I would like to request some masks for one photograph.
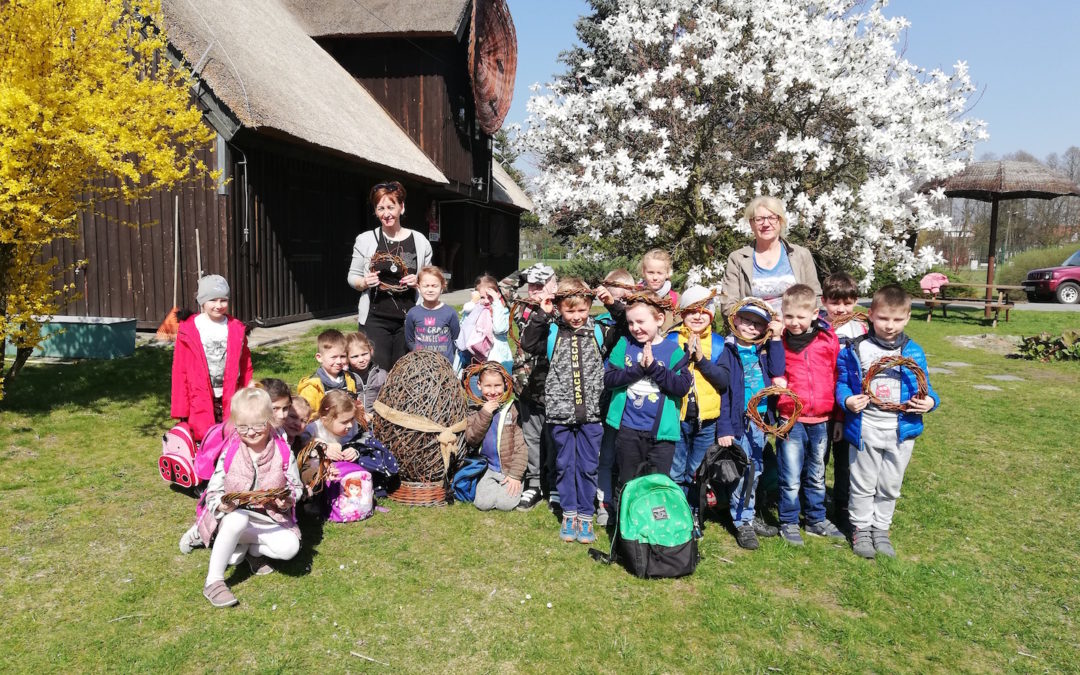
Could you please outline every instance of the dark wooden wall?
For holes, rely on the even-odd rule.
[[[458,244],[452,263],[447,270],[453,273],[453,288],[470,287],[477,276],[487,272],[501,279],[518,267],[519,217],[510,213],[476,204],[445,204],[441,210],[441,227],[445,248]]]
[[[336,39],[319,41],[324,48],[366,88],[451,181],[450,190],[464,196],[482,199],[484,192],[475,188],[472,182],[473,177],[483,177],[486,183],[490,158],[489,137],[481,132],[475,124],[475,112],[467,68],[467,46],[450,38],[415,38],[411,42],[400,39],[376,38],[372,39]],[[464,122],[458,121],[459,109],[464,109]]]

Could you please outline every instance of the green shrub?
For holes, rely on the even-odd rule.
[[[1019,285],[1026,277],[1027,272],[1034,269],[1058,266],[1078,249],[1080,245],[1074,243],[1056,247],[1036,249],[1025,251],[1016,255],[1005,265],[998,268],[995,281],[1000,284],[1007,285]]]
[[[1045,332],[1038,335],[1023,338],[1019,353],[1023,358],[1031,360],[1050,361],[1080,360],[1080,331],[1074,330],[1066,330],[1059,337]]]
[[[594,262],[583,257],[579,257],[566,261],[557,271],[559,277],[574,276],[580,277],[588,283],[595,283],[603,279],[609,271],[622,267],[626,269],[637,278],[637,265],[629,259],[621,257]]]

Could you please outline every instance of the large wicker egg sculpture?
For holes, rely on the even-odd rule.
[[[447,359],[438,353],[430,351],[419,351],[406,354],[392,368],[377,400],[395,410],[427,419],[444,427],[452,426],[466,417],[468,406],[461,384]],[[398,460],[402,487],[390,495],[394,500],[421,505],[433,505],[445,502],[444,482],[445,470],[438,433],[417,431],[396,424],[376,413],[373,428],[374,436],[387,446]],[[459,433],[459,449],[463,447],[464,435]]]

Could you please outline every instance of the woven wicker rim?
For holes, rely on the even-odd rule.
[[[747,401],[747,415],[754,424],[766,434],[771,434],[779,438],[784,438],[795,424],[803,406],[801,401],[795,392],[787,388],[776,385],[771,385],[760,390]],[[756,408],[761,400],[770,395],[787,395],[793,400],[794,406],[792,413],[786,421],[778,425],[768,425]]]
[[[517,326],[516,321],[514,317],[518,316],[519,307],[522,312],[521,316],[524,317],[524,308],[541,309],[540,303],[524,298],[518,298],[512,302],[509,309],[510,313],[512,326],[508,336],[510,341],[514,344],[515,348],[520,347],[520,330]]]
[[[297,455],[297,463],[298,467],[303,467],[311,458],[313,454],[319,463],[319,466],[310,483],[305,486],[309,488],[311,495],[316,494],[320,492],[327,478],[332,462],[326,456],[327,445],[323,442],[313,438]]]
[[[770,330],[765,330],[762,335],[755,339],[751,339],[743,335],[735,326],[734,317],[744,308],[750,306],[756,306],[766,311],[770,317],[770,321],[776,320],[777,316],[772,307],[759,298],[753,297],[747,297],[735,304],[728,314],[728,323],[731,334],[739,340],[751,344],[759,345],[763,344],[772,337]]]
[[[833,328],[839,328],[849,323],[854,320],[866,321],[868,316],[865,310],[856,309],[852,312],[839,315],[831,324]]]
[[[377,263],[384,262],[389,262],[393,265],[398,266],[403,272],[402,276],[407,276],[409,272],[408,267],[401,257],[382,251],[377,251],[371,258],[369,264],[369,269]],[[402,284],[388,284],[380,281],[379,286],[379,290],[399,292],[406,290],[408,287]]]
[[[867,369],[862,382],[863,391],[868,397],[871,403],[881,410],[887,412],[903,412],[907,411],[910,400],[898,403],[884,402],[870,392],[870,386],[873,379],[883,371],[895,367],[906,367],[912,372],[916,379],[917,387],[915,398],[925,398],[928,393],[927,379],[925,374],[915,361],[907,357],[895,356],[886,356],[876,361]]]
[[[282,487],[278,488],[252,491],[244,491],[230,492],[223,494],[222,501],[231,503],[239,507],[254,506],[263,507],[272,502],[279,499],[284,499],[290,496],[292,491],[287,487]]]
[[[668,312],[673,311],[673,305],[668,297],[661,298],[651,291],[639,291],[626,296],[623,300],[624,305],[628,308],[635,304],[645,304],[662,312]]]
[[[402,481],[397,489],[389,493],[389,497],[396,502],[411,506],[443,506],[447,504],[445,486],[441,483],[415,482]]]
[[[713,299],[718,295],[717,289],[712,289],[707,297],[699,301],[690,304],[685,307],[678,310],[680,315],[693,312],[708,311],[712,312],[708,308]]]
[[[498,399],[501,406],[513,397],[513,378],[499,362],[487,361],[482,363],[474,364],[466,367],[463,372],[462,382],[466,397],[474,404],[483,405],[487,401],[474,393],[470,385],[472,378],[476,376],[478,388],[480,384],[480,376],[485,372],[497,372],[503,380],[505,389],[503,396]]]

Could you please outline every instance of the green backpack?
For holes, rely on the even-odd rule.
[[[694,523],[690,508],[680,487],[668,475],[653,473],[640,476],[626,483],[621,494],[620,505],[611,555],[606,556],[594,549],[589,552],[594,558],[606,562],[619,561],[635,576],[643,578],[664,578],[685,576],[693,573],[699,560],[697,540],[693,536]]]

